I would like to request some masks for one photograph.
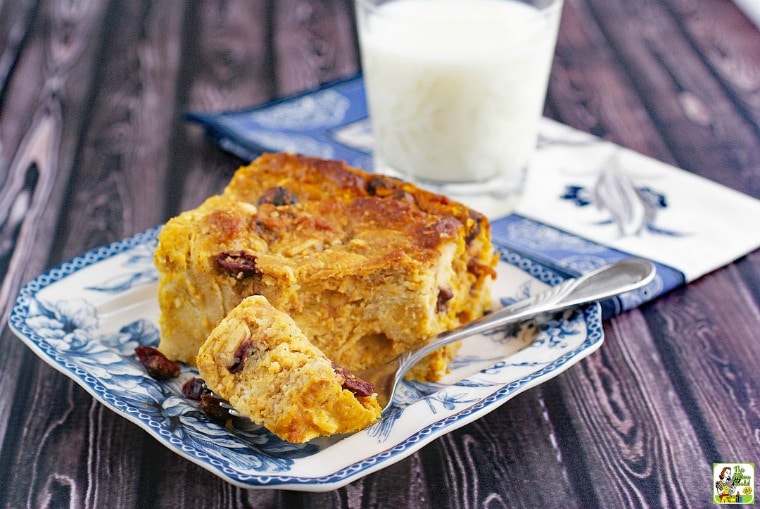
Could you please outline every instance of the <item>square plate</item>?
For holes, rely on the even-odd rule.
[[[182,396],[181,385],[198,371],[185,365],[177,379],[160,382],[149,377],[134,355],[136,345],[158,345],[157,272],[152,262],[159,227],[88,252],[42,274],[23,287],[8,317],[11,329],[43,360],[75,381],[106,406],[146,430],[166,447],[231,483],[242,487],[321,491],[332,490],[403,459],[436,438],[485,415],[524,390],[547,381],[599,348],[603,341],[602,319],[598,303],[517,328],[469,337],[450,367],[452,372],[438,383],[403,383],[390,410],[378,422],[361,432],[298,444],[284,442],[263,428],[242,420],[231,430],[209,419],[194,402]],[[539,263],[498,246],[501,258],[493,291],[495,308],[527,297],[562,281],[564,277]]]

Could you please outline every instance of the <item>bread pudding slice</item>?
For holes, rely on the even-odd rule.
[[[160,233],[154,259],[159,272],[160,350],[171,359],[193,364],[199,349],[213,328],[247,296],[262,295],[277,309],[290,315],[307,337],[332,360],[354,372],[384,362],[432,336],[481,316],[490,306],[490,288],[497,260],[490,238],[490,225],[486,217],[463,205],[400,180],[363,172],[339,162],[282,153],[262,155],[250,165],[239,168],[222,194],[211,197],[198,207],[169,220]],[[453,344],[430,355],[413,369],[411,378],[434,381],[444,374],[458,347]]]
[[[337,366],[313,345],[288,315],[276,309],[262,296],[251,296],[246,298],[228,314],[212,332],[198,353],[197,362],[199,373],[210,390],[228,401],[240,414],[265,427],[285,441],[300,443],[316,437],[353,432],[364,429],[379,418],[381,409],[371,388]]]

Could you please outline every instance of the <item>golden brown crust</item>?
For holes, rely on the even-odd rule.
[[[247,295],[263,294],[276,308],[289,314],[312,341],[332,359],[354,371],[380,363],[428,337],[478,317],[490,306],[489,290],[497,260],[490,242],[490,224],[484,216],[458,203],[393,178],[365,173],[337,162],[286,154],[264,154],[250,165],[239,168],[222,194],[210,198],[199,207],[170,220],[161,232],[155,258],[159,273],[162,340],[159,348],[171,358],[190,363],[212,328]],[[431,356],[416,372],[417,377],[434,380],[443,374],[457,347],[452,346]]]

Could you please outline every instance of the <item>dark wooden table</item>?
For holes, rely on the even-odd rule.
[[[689,285],[605,323],[606,342],[601,350],[549,382],[524,393],[487,416],[441,438],[406,459],[333,492],[317,494],[236,488],[163,447],[145,432],[92,399],[82,388],[41,361],[5,327],[8,311],[21,285],[46,269],[87,250],[150,228],[220,190],[240,161],[222,152],[182,117],[187,110],[218,111],[259,104],[356,73],[359,68],[352,4],[350,0],[158,1],[140,0],[96,1],[19,0],[0,3],[0,259],[2,322],[0,355],[0,503],[5,507],[169,507],[174,508],[251,507],[710,507],[713,461],[760,462],[760,252],[756,252]],[[760,198],[760,31],[728,0],[566,0],[545,115]]]

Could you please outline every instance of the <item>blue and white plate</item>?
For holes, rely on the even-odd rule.
[[[22,288],[9,317],[11,329],[42,359],[74,380],[109,408],[145,429],[168,448],[230,482],[243,487],[320,491],[332,490],[403,459],[431,441],[490,412],[520,392],[550,379],[602,346],[603,336],[599,305],[592,305],[512,332],[502,331],[467,339],[451,367],[451,373],[439,383],[405,383],[394,401],[396,406],[377,423],[359,433],[296,445],[284,442],[262,428],[240,423],[239,429],[228,429],[207,418],[194,402],[181,396],[182,382],[197,374],[196,369],[184,366],[178,379],[163,383],[150,378],[134,356],[136,345],[158,345],[157,273],[152,262],[158,229],[153,229],[113,244],[91,251],[42,274]],[[494,295],[497,306],[521,299],[563,280],[562,276],[534,261],[503,250]]]

